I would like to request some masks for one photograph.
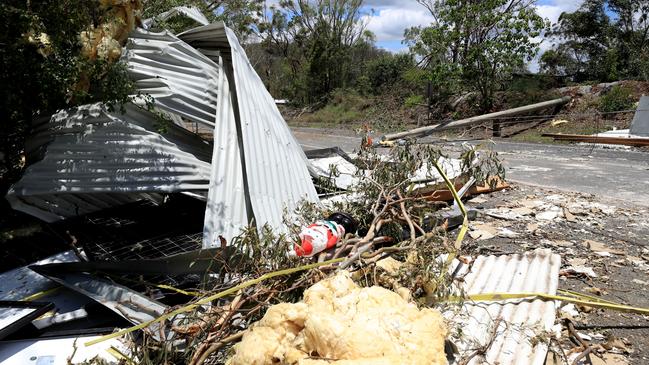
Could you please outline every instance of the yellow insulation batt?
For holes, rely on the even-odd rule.
[[[439,312],[430,308],[419,309],[392,291],[379,287],[361,288],[352,281],[348,272],[343,272],[317,283],[305,291],[303,303],[282,303],[271,307],[262,319],[253,325],[244,335],[241,342],[234,346],[234,355],[228,360],[227,365],[263,365],[267,364],[304,365],[335,364],[341,365],[422,364],[447,364],[444,352],[444,342],[447,332],[443,318]]]
[[[114,62],[121,56],[122,48],[126,41],[130,32],[137,26],[142,8],[142,0],[100,0],[101,6],[105,13],[104,22],[96,27],[91,26],[79,34],[79,39],[82,46],[81,54],[91,60],[99,59]]]

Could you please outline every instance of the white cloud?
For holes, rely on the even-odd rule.
[[[413,0],[366,0],[363,2],[363,6],[375,9],[393,8],[394,9],[412,9],[416,10],[425,9],[417,1]]]
[[[373,14],[365,16],[365,21],[367,21],[367,29],[375,33],[378,42],[389,41],[402,40],[406,28],[421,25],[427,25],[431,23],[433,19],[431,15],[422,7],[419,9],[413,9],[398,7],[397,6],[379,9]]]
[[[550,0],[546,1],[543,1],[536,5],[537,11],[542,17],[548,19],[552,24],[556,23],[561,13],[566,12],[573,12],[579,8],[584,1],[585,0]]]

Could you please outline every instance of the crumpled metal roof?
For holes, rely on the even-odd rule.
[[[209,189],[204,221],[203,246],[208,247],[219,245],[218,236],[220,235],[229,240],[238,235],[241,231],[251,220],[250,214],[252,209],[246,195],[246,187],[244,181],[243,157],[240,145],[240,138],[237,131],[234,106],[232,102],[232,95],[225,72],[220,72],[218,82],[221,87],[217,104],[218,105],[216,118],[219,122],[215,126],[213,133],[214,146]]]
[[[233,109],[225,103],[217,103],[217,109],[220,117],[234,118],[234,124],[238,129],[238,139],[244,172],[242,184],[245,191],[246,204],[249,208],[249,214],[258,225],[268,224],[273,228],[281,230],[284,226],[282,221],[285,209],[292,211],[302,199],[317,202],[318,198],[308,167],[306,156],[281,115],[268,91],[250,63],[234,32],[220,22],[186,31],[178,37],[212,58],[215,50],[221,56],[231,94]],[[221,216],[219,204],[224,200],[209,199],[206,214],[205,246],[217,244],[218,232],[212,230],[209,219]],[[212,176],[214,182],[228,173],[227,166],[215,161],[212,166],[215,170]],[[234,195],[225,199],[229,206],[233,206],[235,200],[242,201]],[[230,128],[231,124],[222,119],[218,123],[226,123],[221,128]],[[214,185],[211,190],[220,189],[219,185]],[[218,137],[215,129],[215,142]],[[220,133],[233,133],[221,130]]]
[[[292,211],[301,199],[317,202],[318,198],[309,171],[309,165],[303,151],[276,107],[273,99],[254,70],[233,32],[221,22],[188,31],[177,37],[167,32],[156,33],[140,29],[134,31],[127,45],[125,55],[131,76],[142,93],[151,95],[155,100],[155,108],[166,113],[178,122],[183,118],[214,128],[214,148],[179,125],[166,126],[170,131],[162,136],[157,132],[155,115],[129,103],[124,114],[108,111],[96,105],[58,113],[30,140],[31,150],[41,152],[44,157],[29,167],[21,180],[10,190],[8,197],[13,207],[48,221],[79,215],[145,198],[160,199],[158,193],[175,192],[208,192],[205,223],[205,246],[218,245],[218,235],[229,240],[240,233],[241,229],[254,221],[258,227],[268,224],[277,231],[282,231],[284,210]]]
[[[467,364],[501,364],[540,365],[544,364],[548,349],[548,342],[541,340],[551,333],[555,321],[556,305],[554,301],[517,299],[513,300],[474,302],[467,300],[459,307],[443,313],[450,323],[455,323],[459,328],[451,329],[451,337],[457,330],[461,331],[461,336],[452,340],[464,356],[491,342],[484,356],[476,356]],[[468,295],[491,293],[542,293],[555,295],[557,290],[561,257],[547,249],[540,249],[521,254],[497,256],[478,256],[469,268],[463,267],[458,276],[463,278],[462,290]]]
[[[42,143],[41,147],[45,149],[42,159],[28,167],[22,177],[8,192],[7,198],[14,209],[24,211],[48,222],[83,214],[149,197],[156,198],[156,193],[206,190],[209,184],[211,145],[179,126],[169,125],[166,133],[159,133],[159,122],[155,115],[132,104],[125,105],[125,114],[118,111],[109,112],[103,104],[93,104],[61,111],[39,127],[33,139]]]

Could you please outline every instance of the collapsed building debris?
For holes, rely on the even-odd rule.
[[[207,199],[204,243],[206,247],[217,245],[219,235],[229,240],[253,221],[260,227],[267,223],[276,230],[283,230],[281,219],[284,209],[293,210],[301,199],[317,202],[317,195],[312,182],[307,159],[279,112],[273,99],[252,67],[233,33],[221,22],[186,32],[177,37],[167,32],[156,33],[140,29],[134,31],[128,41],[125,55],[130,74],[140,91],[154,99],[154,111],[145,110],[147,99],[134,98],[135,105],[124,105],[125,112],[111,112],[101,105],[82,106],[76,110],[62,111],[43,123],[30,140],[30,165],[22,179],[6,195],[13,207],[50,222],[146,198],[160,201],[160,194],[176,192],[197,193]],[[214,145],[209,144],[180,126],[181,118],[214,128]],[[160,118],[171,118],[175,123],[160,124]],[[157,133],[162,127],[167,133]]]

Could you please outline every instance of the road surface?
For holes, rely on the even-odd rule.
[[[495,140],[494,150],[498,152],[504,163],[509,181],[562,190],[593,194],[600,196],[624,201],[649,207],[649,153],[635,150],[611,149],[590,146],[524,143],[514,142],[507,140]],[[348,152],[358,148],[361,139],[352,132],[305,128],[294,128],[293,132],[305,150],[337,146]],[[454,151],[459,151],[459,143],[444,145]]]

